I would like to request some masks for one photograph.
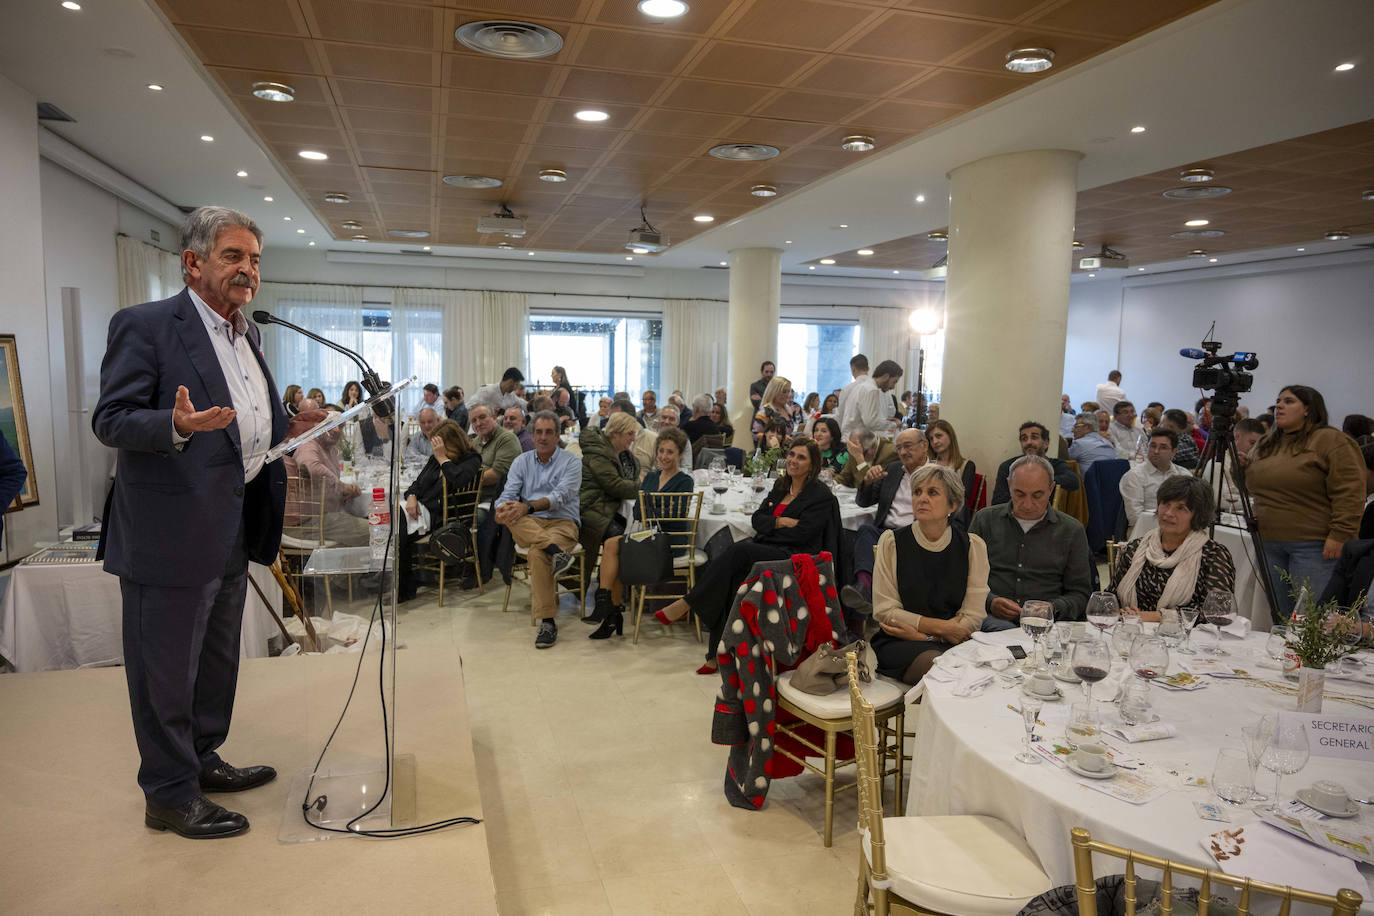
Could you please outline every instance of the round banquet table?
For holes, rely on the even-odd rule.
[[[1254,680],[1208,678],[1205,689],[1178,692],[1151,685],[1150,696],[1160,720],[1178,728],[1175,738],[1133,743],[1106,734],[1108,744],[1140,759],[1139,775],[1169,789],[1162,796],[1139,806],[1094,790],[1087,780],[1045,759],[1037,766],[1015,761],[1024,732],[1019,709],[1020,689],[998,675],[978,696],[955,697],[950,684],[929,681],[914,688],[908,698],[923,695],[914,712],[915,736],[906,813],[920,816],[974,814],[998,817],[1023,834],[1055,886],[1074,883],[1070,829],[1081,825],[1099,840],[1202,867],[1216,867],[1199,841],[1215,831],[1257,821],[1249,807],[1222,805],[1232,819],[1229,825],[1199,818],[1193,802],[1218,802],[1211,789],[1187,785],[1185,778],[1199,775],[1209,782],[1219,747],[1244,748],[1240,729],[1264,714],[1295,709],[1294,697],[1265,687],[1262,680],[1285,683],[1264,652],[1265,634],[1253,634],[1243,639],[1222,637],[1231,664],[1244,665],[1259,676]],[[1374,790],[1374,764],[1313,755],[1302,771],[1282,778],[1284,798],[1320,779],[1336,779],[1351,789]],[[1327,678],[1324,714],[1374,718],[1374,678],[1361,682]],[[1083,700],[1081,686],[1062,683],[1065,699],[1044,703],[1036,735],[1062,744],[1069,704]],[[1124,662],[1116,660],[1112,676],[1093,690],[1103,728],[1120,722],[1109,699]],[[1029,639],[1018,630],[975,635],[982,643],[1030,646]],[[1374,913],[1374,866],[1358,865],[1368,887],[1353,887],[1365,897],[1361,913]],[[1274,774],[1260,767],[1255,778],[1261,792],[1272,793]],[[1361,806],[1358,821],[1366,832],[1374,828],[1374,808]],[[1098,859],[1099,873],[1121,872],[1123,861]],[[1368,707],[1331,698],[1331,693],[1365,696]],[[970,655],[978,645],[972,640],[950,651]],[[1181,670],[1176,656],[1168,671]],[[1199,656],[1181,656],[1184,665]]]
[[[709,486],[696,486],[696,492],[704,494],[697,528],[697,546],[703,545],[719,530],[728,527],[735,541],[756,535],[750,519],[759,501],[750,488],[749,478],[734,478],[730,489],[721,498],[726,508],[725,515],[713,515],[710,510],[717,496]],[[856,490],[836,485],[834,492],[840,507],[841,521],[845,528],[856,531],[862,524],[871,522],[874,516],[874,507],[859,507],[855,502]]]
[[[1238,609],[1250,619],[1255,630],[1266,631],[1271,629],[1273,620],[1264,587],[1260,579],[1261,559],[1258,555],[1249,532],[1239,526],[1244,523],[1239,517],[1223,514],[1223,522],[1231,521],[1241,524],[1218,524],[1212,537],[1230,552],[1236,571],[1234,593]],[[1131,533],[1132,540],[1158,527],[1157,513],[1150,511],[1140,515]]]

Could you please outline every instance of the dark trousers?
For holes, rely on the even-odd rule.
[[[857,532],[854,550],[854,563],[852,574],[856,582],[858,573],[865,572],[872,576],[876,544],[885,530],[870,524],[862,524]]]
[[[187,587],[148,586],[121,578],[124,659],[135,737],[141,760],[138,781],[148,800],[162,806],[180,806],[200,794],[198,774],[222,763],[216,751],[227,738],[233,709],[240,652],[240,638],[247,583],[247,564],[241,519],[233,547],[221,576],[203,585]]]
[[[735,543],[722,554],[703,567],[692,590],[685,597],[685,601],[702,622],[710,628],[710,635],[706,641],[706,659],[711,660],[717,656],[725,625],[737,590],[756,562],[786,559],[794,552],[785,548],[757,543],[750,538]]]

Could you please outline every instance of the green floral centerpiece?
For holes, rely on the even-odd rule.
[[[777,461],[783,457],[783,451],[780,446],[763,451],[756,451],[752,457],[746,459],[743,466],[744,475],[751,476],[761,473],[766,475],[774,469]]]
[[[1313,598],[1309,582],[1294,583],[1285,571],[1280,571],[1295,597],[1295,609],[1289,622],[1286,643],[1290,652],[1299,661],[1298,711],[1320,712],[1327,666],[1358,650],[1360,641],[1349,637],[1362,631],[1358,609],[1365,604],[1366,595],[1362,591],[1349,608],[1340,605],[1336,598],[1318,604]]]

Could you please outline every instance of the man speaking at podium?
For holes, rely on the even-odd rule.
[[[248,830],[247,818],[211,802],[204,794],[251,789],[276,777],[271,766],[232,767],[215,752],[227,737],[234,702],[248,562],[273,563],[282,531],[286,484],[282,461],[265,464],[264,453],[285,436],[288,419],[261,353],[258,329],[241,314],[258,289],[262,232],[248,216],[222,207],[202,207],[188,215],[181,231],[183,290],[173,297],[118,311],[110,323],[92,429],[103,444],[118,450],[115,481],[106,507],[102,546],[105,570],[120,577],[123,608],[123,650],[135,736],[141,759],[138,781],[146,796],[145,825],[195,839],[231,836]]]

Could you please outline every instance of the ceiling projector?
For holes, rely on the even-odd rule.
[[[1130,266],[1130,260],[1123,254],[1103,245],[1098,256],[1081,258],[1078,265],[1081,270],[1124,269]]]
[[[515,216],[509,208],[503,204],[491,216],[479,218],[477,228],[478,233],[490,233],[503,234],[512,238],[523,238],[527,232],[524,220]]]
[[[667,236],[654,229],[640,227],[630,231],[628,240],[625,246],[626,250],[641,249],[653,253],[657,253],[665,250],[670,246],[670,241]]]

